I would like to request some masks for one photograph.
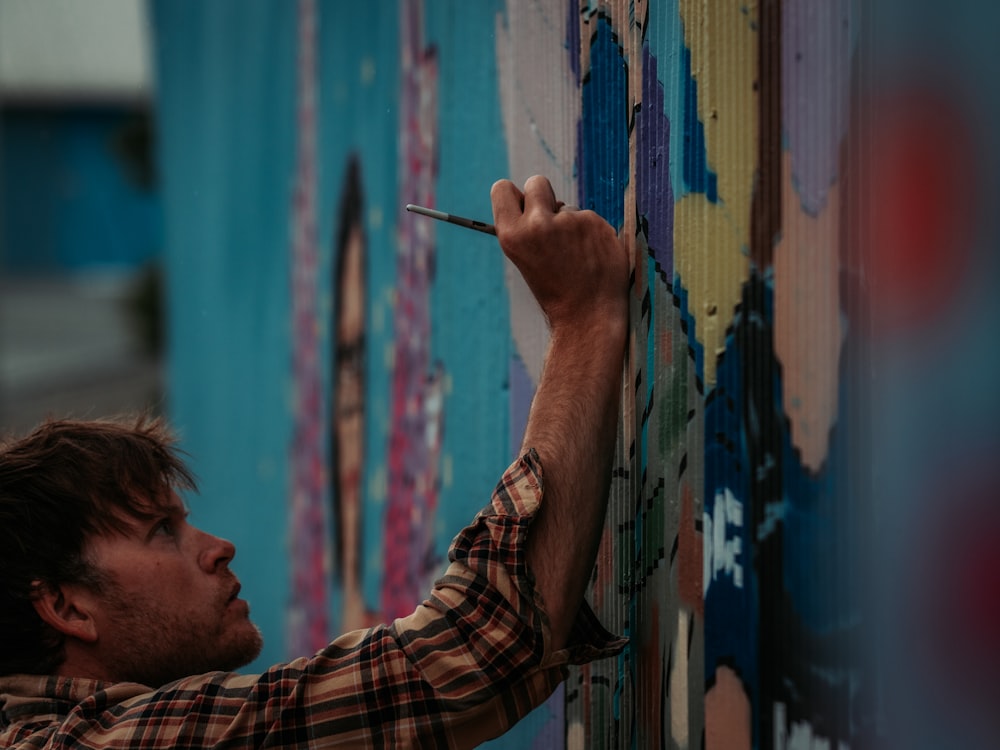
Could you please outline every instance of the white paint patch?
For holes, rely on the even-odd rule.
[[[786,706],[780,702],[774,704],[773,716],[774,720],[774,750],[831,750],[833,743],[827,738],[814,734],[813,729],[809,723],[802,721],[793,722],[788,727]],[[849,745],[842,741],[837,744],[837,750],[850,750]]]
[[[717,492],[710,508],[706,508],[703,518],[704,525],[703,590],[706,594],[712,582],[721,574],[731,577],[734,587],[743,588],[742,543],[740,531],[743,527],[743,506],[728,487]]]
[[[573,722],[567,727],[566,734],[566,750],[584,750],[585,746],[585,730],[583,726],[580,722]]]

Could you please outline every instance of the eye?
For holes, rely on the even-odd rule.
[[[172,539],[176,537],[180,532],[180,527],[181,521],[173,516],[163,516],[157,523],[153,530],[153,536],[166,536]]]
[[[162,515],[155,519],[150,529],[148,538],[163,537],[176,541],[181,537],[184,531],[189,513],[186,508],[178,507],[170,507],[164,511]]]

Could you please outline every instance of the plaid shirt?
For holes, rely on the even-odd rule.
[[[579,664],[620,652],[625,642],[606,633],[587,604],[582,606],[566,649],[552,652],[547,618],[525,562],[524,535],[542,499],[542,472],[536,453],[523,454],[504,474],[486,508],[453,541],[449,554],[450,565],[427,599],[414,613],[389,625],[345,634],[314,656],[275,666],[260,676],[217,672],[183,679],[156,690],[133,683],[105,683],[84,679],[21,675],[0,677],[0,747],[36,748],[301,747],[470,747],[502,733],[547,698],[566,675],[566,664]]]

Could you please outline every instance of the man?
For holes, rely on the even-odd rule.
[[[524,436],[522,456],[505,472],[488,505],[452,543],[449,568],[416,612],[389,625],[343,635],[317,654],[250,676],[230,673],[259,654],[260,639],[230,568],[234,546],[189,525],[177,491],[194,487],[161,424],[51,423],[0,450],[0,747],[471,747],[501,733],[548,696],[565,675],[565,666],[617,653],[624,643],[602,629],[583,598],[604,520],[616,428],[627,325],[628,258],[613,229],[594,213],[563,208],[546,179],[533,176],[521,191],[507,180],[494,184],[491,195],[499,243],[523,276],[550,324],[551,342]]]

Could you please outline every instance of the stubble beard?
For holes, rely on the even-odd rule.
[[[237,621],[225,619],[228,598],[222,599],[199,611],[201,621],[180,613],[167,611],[154,600],[126,595],[113,584],[103,592],[115,624],[114,642],[106,644],[104,651],[105,668],[119,681],[135,682],[152,687],[158,687],[174,680],[215,671],[233,671],[253,661],[261,652],[263,641],[260,630],[247,618]]]

